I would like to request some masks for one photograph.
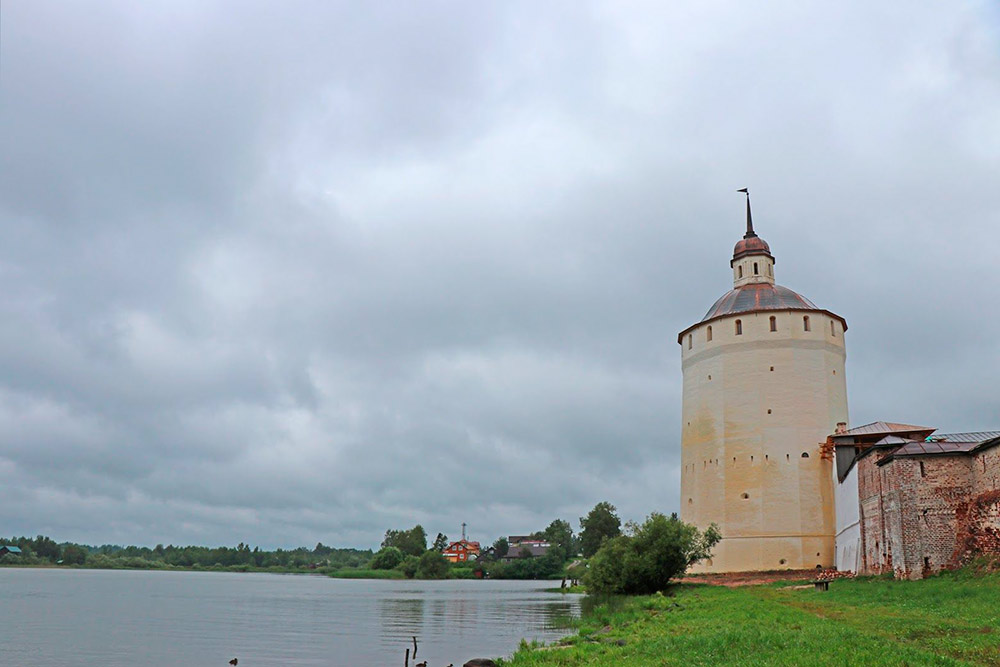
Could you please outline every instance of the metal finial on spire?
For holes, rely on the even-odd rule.
[[[749,238],[757,236],[753,229],[752,220],[750,200],[748,188],[743,188],[736,191],[746,194],[746,206],[747,230],[744,238]]]

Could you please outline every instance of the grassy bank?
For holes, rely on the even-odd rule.
[[[357,569],[348,568],[337,570],[329,573],[329,576],[336,578],[353,579],[406,579],[405,575],[401,572],[397,570],[385,570]]]
[[[976,576],[958,573],[912,582],[881,579],[841,580],[833,582],[828,593],[783,584],[730,588],[700,584],[679,584],[666,595],[645,596],[606,603],[589,611],[579,623],[579,634],[554,647],[524,647],[503,664],[512,667],[563,665],[701,665],[724,664],[755,665],[1000,665],[1000,575]]]

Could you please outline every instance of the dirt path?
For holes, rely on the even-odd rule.
[[[705,574],[687,575],[678,581],[685,583],[702,583],[730,587],[752,586],[771,583],[778,581],[813,581],[817,576],[818,570],[782,570],[784,571],[727,573],[715,574]]]

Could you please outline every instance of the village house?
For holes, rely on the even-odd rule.
[[[450,543],[442,553],[443,556],[452,563],[459,562],[464,562],[478,559],[481,552],[481,547],[480,542],[470,541],[463,539]]]
[[[551,547],[550,543],[542,539],[535,538],[531,536],[508,536],[508,550],[506,555],[501,558],[502,562],[511,562],[518,559],[540,557],[546,555]]]

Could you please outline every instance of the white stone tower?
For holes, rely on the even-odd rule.
[[[714,522],[724,536],[710,560],[697,565],[695,571],[722,572],[828,567],[834,564],[834,495],[831,462],[822,445],[839,423],[848,421],[845,375],[845,319],[774,283],[774,258],[767,243],[754,232],[747,193],[747,232],[735,247],[731,263],[735,288],[718,299],[701,321],[679,333],[683,374],[681,518],[703,529]]]

